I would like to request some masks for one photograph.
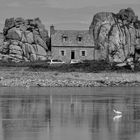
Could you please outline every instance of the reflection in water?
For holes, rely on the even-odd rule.
[[[121,120],[119,119],[123,116],[121,115],[115,115],[113,118],[114,121]]]
[[[140,135],[140,95],[138,94],[120,95],[120,93],[116,94],[101,94],[99,93],[95,95],[94,94],[86,95],[69,94],[65,95],[58,94],[36,95],[31,95],[23,94],[15,95],[10,93],[8,94],[0,96],[0,140],[63,140],[113,140],[138,140]],[[113,112],[114,108],[122,112],[122,114],[117,114]]]
[[[50,126],[50,103],[48,97],[24,96],[23,97],[19,97],[1,98],[1,115],[3,134],[3,139],[6,140],[15,140],[15,137],[13,136],[19,137],[17,138],[18,140],[20,136],[22,140],[22,135],[30,135],[30,132],[34,133],[36,135],[31,135],[31,137],[30,139],[38,140],[37,133],[35,132],[39,132],[46,128]]]

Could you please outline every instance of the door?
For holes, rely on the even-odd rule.
[[[71,59],[75,59],[75,51],[73,49],[71,52]]]

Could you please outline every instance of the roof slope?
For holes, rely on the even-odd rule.
[[[90,35],[89,30],[82,30],[84,31],[80,30],[55,30],[55,33],[51,35],[51,42],[52,46],[75,46],[79,47],[78,46],[82,47],[82,46],[84,47],[89,46],[93,47],[94,45],[94,43],[92,35]],[[63,36],[68,37],[67,41],[64,42],[63,40]],[[78,41],[78,37],[80,36],[82,38],[81,41]]]

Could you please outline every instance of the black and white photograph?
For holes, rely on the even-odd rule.
[[[0,0],[0,140],[140,140],[140,0],[46,0]]]

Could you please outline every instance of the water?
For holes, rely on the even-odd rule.
[[[0,140],[139,140],[140,134],[140,87],[123,87],[118,88],[32,88],[26,89],[22,88],[0,88]],[[112,110],[115,109],[122,112],[122,115],[116,115]]]

